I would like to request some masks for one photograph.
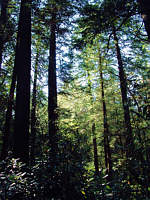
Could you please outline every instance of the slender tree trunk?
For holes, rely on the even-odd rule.
[[[93,140],[94,154],[94,160],[95,172],[97,176],[99,173],[98,157],[97,146],[97,142],[95,134],[95,123],[93,123],[92,128]]]
[[[101,92],[103,108],[103,118],[104,134],[104,146],[105,162],[105,166],[107,170],[108,178],[110,180],[112,176],[112,164],[111,153],[109,141],[109,136],[110,136],[108,124],[107,119],[107,112],[105,100],[104,85],[103,76],[102,67],[100,48],[99,50],[99,68],[100,76],[101,88]]]
[[[97,143],[95,132],[95,123],[92,124],[92,129],[93,141],[94,155],[94,160],[95,172],[97,176],[99,173],[99,169],[98,158]],[[91,104],[93,105],[92,89],[92,86],[90,78],[90,74],[88,70],[87,69],[88,83],[88,92],[91,98]]]
[[[9,0],[2,0],[1,5],[1,9],[0,24],[0,76],[1,74],[1,70],[2,58],[4,43],[4,33],[5,27],[7,23],[8,18],[7,13],[7,9]]]
[[[56,15],[57,14],[53,13],[52,14],[50,29],[51,33],[50,38],[50,53],[49,60],[48,79],[48,121],[49,135],[50,151],[51,155],[53,158],[54,159],[57,148],[57,121],[57,110],[56,112],[57,106],[57,91],[56,72]]]
[[[139,3],[141,15],[143,20],[146,32],[147,32],[148,38],[150,41],[150,1],[148,0],[137,0],[138,4]]]
[[[37,82],[38,70],[39,54],[39,50],[37,50],[37,52],[35,64],[34,79],[33,85],[32,100],[31,118],[31,145],[30,160],[31,164],[34,164],[35,158],[35,147],[36,131],[36,108],[37,102],[36,104],[37,88]]]
[[[10,130],[10,124],[12,117],[12,110],[14,99],[14,93],[16,85],[16,68],[14,67],[12,76],[12,80],[9,94],[8,105],[6,113],[6,117],[4,130],[3,137],[3,143],[1,155],[1,159],[5,159],[6,158],[8,154],[9,146]]]
[[[132,154],[134,147],[134,145],[132,133],[132,129],[130,119],[130,114],[128,102],[127,93],[127,84],[126,75],[124,69],[121,55],[121,51],[119,45],[117,36],[116,31],[114,26],[113,29],[114,40],[116,48],[116,53],[118,62],[119,76],[120,82],[121,94],[123,106],[124,114],[124,120],[126,131],[126,155],[128,159]]]
[[[30,81],[31,59],[31,4],[32,0],[22,0],[21,3],[18,31],[17,45],[16,58],[17,79],[16,100],[15,125],[14,138],[14,156],[21,159],[21,161],[28,163],[29,159],[29,127],[30,105]]]

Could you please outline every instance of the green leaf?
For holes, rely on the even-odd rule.
[[[112,188],[108,185],[107,184],[106,189],[110,190]]]

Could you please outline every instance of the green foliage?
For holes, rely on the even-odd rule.
[[[36,125],[35,148],[35,164],[30,166],[25,165],[11,155],[4,160],[0,162],[0,199],[43,199],[50,200],[54,199],[71,200],[85,199],[92,200],[103,199],[105,200],[150,199],[150,171],[149,167],[150,163],[150,121],[150,80],[149,58],[150,54],[149,47],[145,38],[145,32],[139,14],[139,9],[137,5],[137,1],[110,0],[98,1],[73,1],[69,0],[59,1],[37,1],[33,1],[32,34],[32,69],[37,63],[38,67],[38,74],[36,104]],[[58,127],[57,134],[57,139],[58,147],[55,159],[49,155],[50,149],[48,131],[48,98],[47,96],[48,56],[51,16],[52,12],[56,12],[56,20],[57,50],[56,54],[58,90],[58,106],[57,110],[58,118],[57,123]],[[5,31],[3,59],[0,81],[0,146],[1,146],[11,80],[14,58],[16,38],[17,21],[19,2],[13,0],[8,8],[9,18]],[[135,147],[129,159],[127,161],[125,148],[126,140],[126,132],[124,124],[124,116],[122,105],[117,61],[116,57],[114,40],[112,36],[112,26],[116,27],[120,47],[128,86],[128,94],[131,122]],[[99,70],[99,58],[101,61],[101,66],[103,74],[105,100],[107,111],[107,118],[110,133],[109,138],[109,143],[112,156],[112,162],[113,168],[111,177],[108,178],[108,171],[105,167],[104,136],[103,117],[103,100],[101,96],[101,84]],[[99,170],[99,174],[95,174],[94,163],[93,138],[92,126],[94,122],[95,126],[95,135],[97,142],[97,146]],[[14,122],[15,106],[15,99],[13,102],[13,109],[10,134],[12,131]],[[53,162],[56,164],[52,169],[51,165]],[[37,52],[39,55],[37,60],[36,58]]]
[[[85,179],[84,176],[85,172],[84,165],[85,160],[84,159],[84,153],[85,153],[83,148],[79,147],[77,143],[73,143],[70,141],[64,138],[60,140],[59,149],[59,154],[55,163],[57,163],[55,168],[51,168],[49,157],[49,153],[47,151],[42,160],[37,159],[35,165],[30,168],[22,163],[17,159],[12,158],[11,155],[4,161],[0,162],[0,180],[1,184],[0,188],[1,194],[1,198],[8,199],[17,199],[21,198],[26,199],[44,199],[42,198],[51,199],[76,199],[76,198],[80,199],[84,199],[83,196],[82,191],[84,187],[84,183]],[[76,196],[72,196],[73,193]]]

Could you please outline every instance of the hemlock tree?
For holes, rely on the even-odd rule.
[[[54,1],[48,0],[48,8],[50,15],[50,20],[48,20],[50,30],[49,57],[48,79],[48,125],[50,152],[52,156],[52,159],[54,159],[56,155],[57,147],[57,128],[58,130],[57,123],[57,87],[56,68],[56,53],[57,45],[56,40],[59,34],[61,35],[61,32],[64,33],[68,30],[67,29],[66,25],[69,21],[69,17],[72,15],[71,2],[66,0],[62,1],[56,0],[58,1]],[[61,28],[62,23],[65,27],[66,28]]]
[[[98,175],[99,175],[99,164],[98,153],[97,142],[97,138],[95,132],[95,123],[93,122],[91,130],[92,131],[93,143],[93,150],[94,150],[93,152],[94,156],[94,160],[95,174]],[[90,75],[89,71],[88,66],[86,66],[87,68],[87,78],[88,86],[87,90],[88,90],[87,92],[89,93],[91,102],[90,102],[93,108],[94,100],[93,102],[92,89],[92,83],[90,79]]]
[[[10,131],[10,125],[12,117],[13,104],[14,100],[14,94],[16,86],[16,65],[14,65],[14,69],[13,70],[11,84],[9,94],[7,106],[7,110],[6,113],[4,129],[3,134],[3,143],[1,153],[1,158],[4,159],[7,157],[9,149]]]
[[[36,128],[36,123],[37,119],[36,115],[37,103],[37,84],[38,74],[39,60],[40,52],[39,47],[37,47],[37,51],[35,61],[34,74],[33,87],[32,96],[32,100],[31,117],[31,143],[30,160],[31,164],[34,164],[35,158],[35,147],[36,133],[37,129]]]
[[[116,49],[116,55],[118,63],[119,76],[120,84],[121,94],[123,107],[124,115],[124,120],[126,135],[126,154],[127,158],[129,158],[133,152],[134,148],[134,144],[132,132],[132,129],[130,116],[129,105],[127,93],[128,92],[127,85],[127,81],[126,74],[124,68],[122,59],[121,52],[119,45],[118,38],[116,32],[115,27],[113,27],[113,31],[114,41]]]
[[[129,105],[128,101],[127,92],[127,85],[125,69],[124,70],[123,61],[121,55],[121,51],[120,49],[116,32],[121,29],[121,28],[129,17],[133,14],[134,9],[130,10],[126,4],[120,5],[119,2],[120,1],[114,2],[109,1],[105,0],[101,6],[102,7],[100,7],[96,5],[88,5],[84,7],[81,13],[82,15],[81,19],[79,19],[79,26],[81,29],[82,36],[82,40],[87,39],[85,40],[89,39],[92,41],[99,34],[105,31],[108,35],[108,46],[112,35],[114,36],[114,40],[116,51],[116,55],[118,63],[119,76],[121,92],[122,101],[124,113],[124,122],[127,136],[126,137],[126,153],[127,157],[130,157],[132,153],[134,145],[132,144],[134,143],[132,133],[132,129],[130,119]],[[125,9],[125,14],[123,14],[123,9]],[[110,8],[113,6],[114,10]],[[119,19],[118,17],[118,13],[120,17]],[[110,9],[110,13],[109,15],[109,11]],[[112,18],[109,17],[111,16]],[[82,27],[84,26],[85,28]]]
[[[98,60],[99,68],[100,79],[101,87],[101,95],[103,111],[103,119],[104,135],[104,146],[105,162],[106,172],[108,175],[108,180],[111,180],[112,178],[112,160],[111,156],[110,141],[110,133],[108,121],[107,116],[107,111],[105,99],[105,93],[103,73],[103,64],[102,60],[103,60],[101,49],[101,45],[98,50],[99,54],[99,62]]]
[[[56,5],[52,5],[52,9],[50,27],[50,42],[49,59],[48,78],[48,116],[49,124],[48,122],[49,128],[49,139],[51,151],[52,155],[55,154],[56,148],[56,143],[57,127],[56,123],[57,117],[56,108],[57,110],[57,91],[56,72],[56,12],[55,14]]]
[[[1,72],[2,57],[4,45],[4,36],[5,28],[7,23],[8,17],[7,12],[8,4],[9,0],[2,0],[0,3],[1,8],[0,21],[0,74]]]
[[[32,0],[22,0],[21,3],[19,21],[18,29],[16,55],[16,61],[17,79],[16,100],[15,126],[14,135],[14,155],[16,158],[20,158],[21,160],[22,161],[27,163],[29,160],[29,148],[28,144],[29,130],[29,125],[30,103],[30,80],[31,58],[31,6]]]

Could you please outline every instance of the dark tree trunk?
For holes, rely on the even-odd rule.
[[[32,100],[31,118],[31,144],[30,159],[31,164],[34,164],[35,158],[35,147],[36,131],[36,109],[37,101],[36,103],[37,93],[37,82],[38,70],[39,54],[39,50],[37,50],[37,52],[35,64],[34,79],[33,85]]]
[[[139,4],[140,8],[141,15],[143,20],[146,32],[147,32],[148,38],[150,41],[150,1],[148,0],[137,0]]]
[[[18,31],[17,45],[16,58],[17,79],[16,100],[15,125],[14,138],[14,156],[21,159],[21,161],[28,163],[29,159],[29,146],[28,142],[29,138],[29,127],[30,105],[30,81],[31,59],[31,0],[22,0],[21,3]]]
[[[93,123],[92,128],[93,140],[94,154],[94,160],[95,172],[97,176],[99,173],[98,157],[97,146],[97,142],[95,134],[95,123]]]
[[[16,68],[14,67],[12,76],[12,80],[9,94],[8,105],[6,113],[6,118],[4,130],[3,137],[3,143],[1,155],[1,159],[5,159],[7,157],[9,148],[10,132],[10,124],[12,117],[12,111],[14,99],[14,93],[16,85]]]
[[[49,138],[50,152],[52,157],[53,160],[57,149],[57,121],[57,110],[56,112],[57,106],[57,91],[56,72],[56,15],[57,14],[53,13],[52,14],[50,29],[51,33],[50,38],[50,53],[49,60],[48,79],[48,120],[49,134]]]
[[[2,58],[4,43],[4,33],[8,18],[7,13],[7,9],[9,0],[2,0],[1,5],[1,9],[0,24],[0,73],[1,75],[1,70]]]
[[[107,170],[108,177],[109,181],[112,177],[112,163],[111,154],[109,138],[110,136],[108,124],[107,119],[107,112],[105,100],[104,86],[103,75],[102,69],[101,54],[99,49],[99,68],[100,76],[101,88],[101,92],[103,108],[103,118],[104,134],[104,146],[105,162],[105,166]]]
[[[119,74],[120,84],[121,94],[123,107],[124,115],[124,120],[126,131],[126,155],[128,159],[132,154],[134,147],[134,145],[132,133],[132,129],[130,119],[130,114],[128,102],[127,93],[127,84],[126,75],[124,69],[121,55],[121,51],[119,45],[117,36],[116,31],[114,26],[113,29],[114,40],[116,48],[116,52],[118,63]]]

